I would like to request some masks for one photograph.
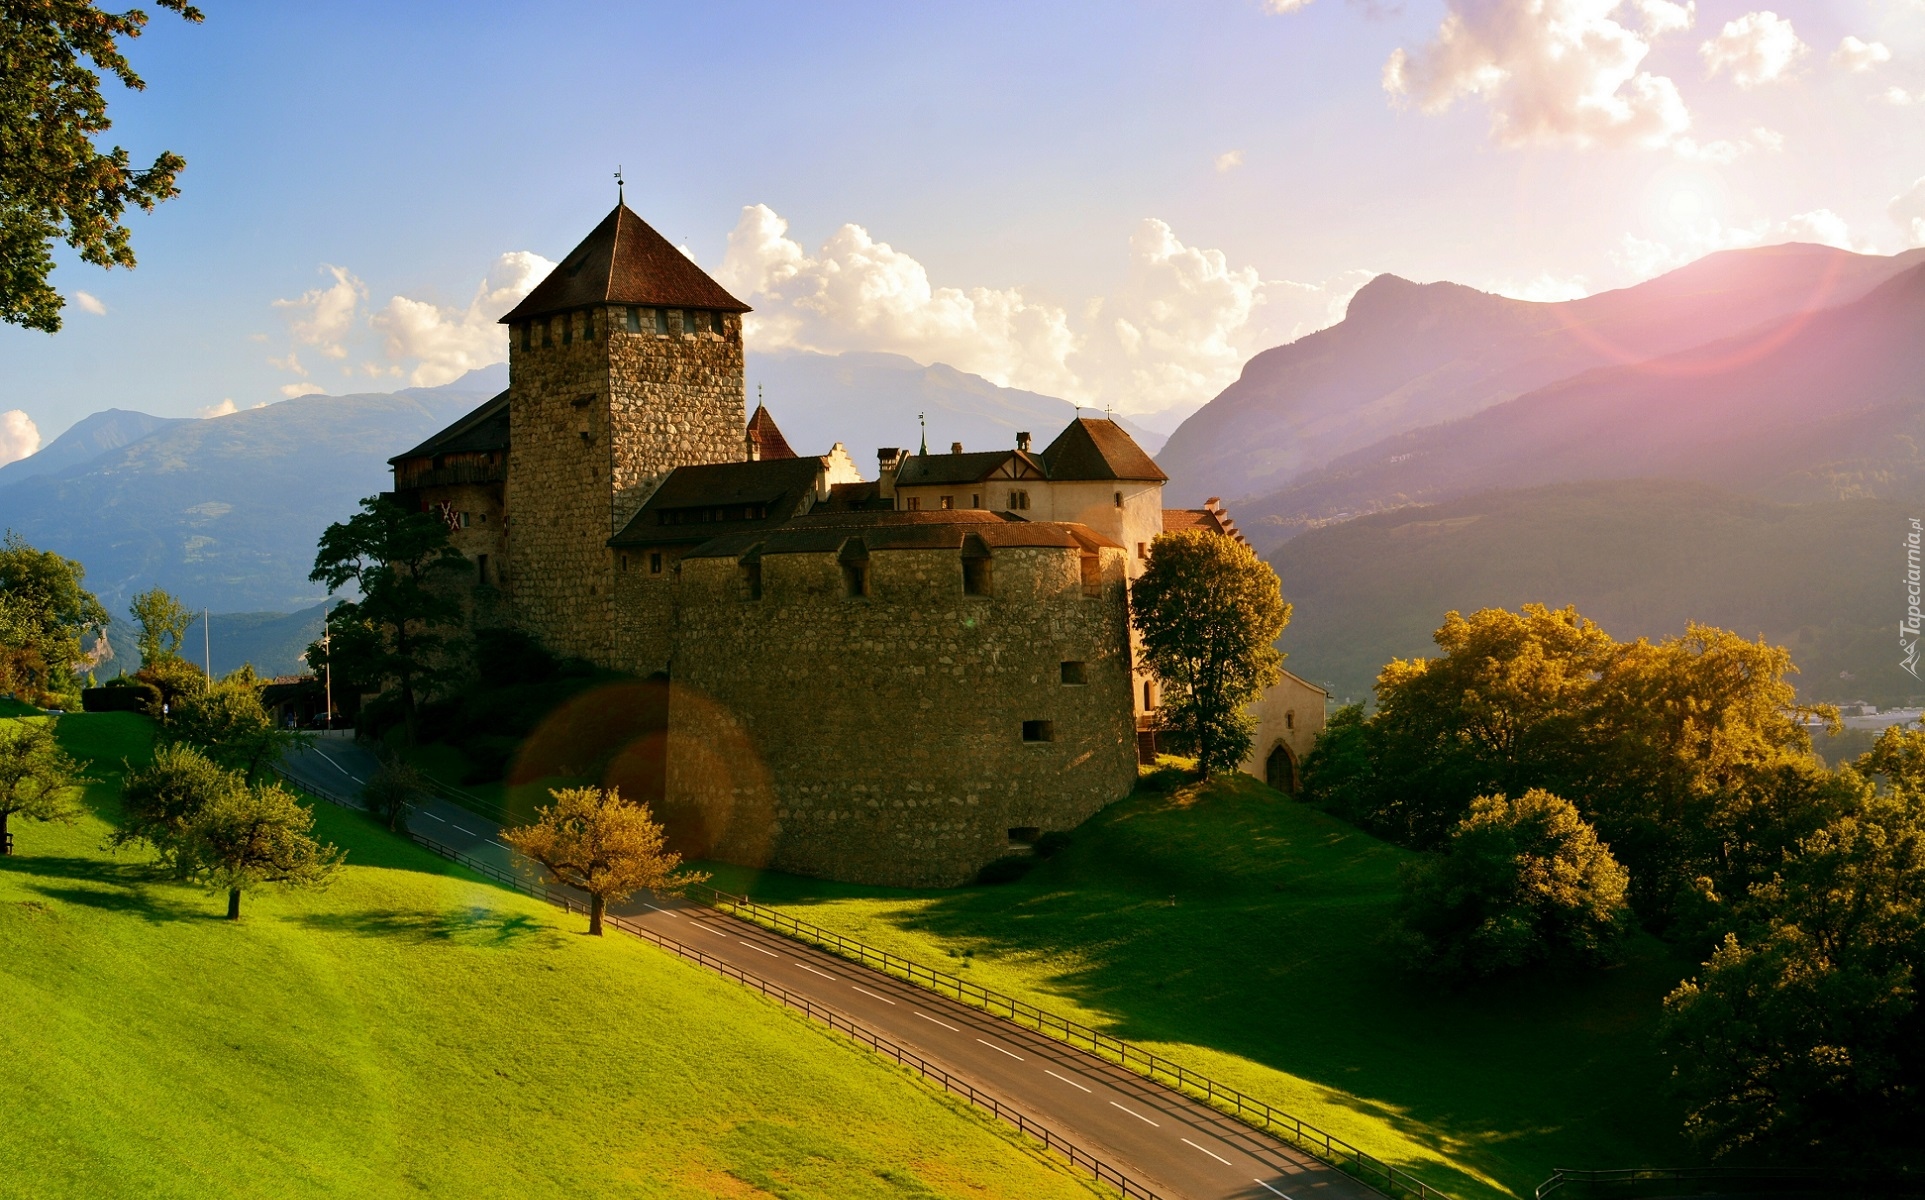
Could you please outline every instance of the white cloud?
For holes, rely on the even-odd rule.
[[[1925,245],[1925,176],[1913,182],[1907,190],[1892,198],[1888,207],[1889,216],[1903,229],[1911,245]]]
[[[1891,60],[1892,54],[1888,47],[1878,42],[1866,42],[1847,34],[1831,57],[1831,64],[1850,73],[1863,73]]]
[[[1672,147],[1680,158],[1720,165],[1727,165],[1745,155],[1759,151],[1774,153],[1782,151],[1784,144],[1784,135],[1767,128],[1757,127],[1750,134],[1734,139],[1720,139],[1701,145],[1688,138],[1680,138]]]
[[[1136,413],[1207,399],[1233,379],[1251,353],[1334,323],[1369,272],[1352,272],[1318,285],[1262,280],[1253,267],[1233,267],[1222,252],[1184,245],[1166,223],[1146,218],[1130,238],[1128,279],[1116,293],[1070,309],[1029,296],[1022,289],[936,286],[920,262],[852,224],[842,226],[812,255],[788,235],[787,222],[765,205],[745,207],[717,276],[724,286],[755,305],[744,331],[753,349],[878,350],[951,365],[997,382]]]
[[[35,423],[27,413],[19,408],[0,413],[0,466],[31,456],[41,448],[41,435]]]
[[[196,415],[204,419],[210,419],[230,415],[242,411],[231,397],[225,397],[217,404],[205,406],[196,410]],[[267,407],[267,401],[262,401],[250,406],[251,410]],[[311,387],[311,385],[293,385],[297,387]],[[311,391],[320,391],[317,387]]]
[[[1916,97],[1911,93],[1900,87],[1892,86],[1881,97],[1888,105],[1902,107],[1911,105],[1925,99],[1925,93],[1921,93]]]
[[[78,290],[73,293],[72,298],[75,304],[84,311],[97,316],[106,316],[107,309],[103,302],[93,295],[83,290]]]
[[[1217,156],[1215,160],[1215,168],[1218,173],[1226,173],[1243,165],[1244,161],[1243,151],[1239,149],[1233,149]]]
[[[414,362],[408,378],[414,386],[434,386],[452,381],[468,371],[507,359],[507,331],[496,322],[555,268],[554,263],[524,250],[500,254],[464,310],[395,295],[371,319],[372,328],[385,336],[389,360]],[[373,364],[363,364],[367,374],[380,373]]]
[[[309,395],[324,394],[324,389],[310,382],[300,382],[281,386],[279,390],[283,396],[291,399]]]
[[[1443,112],[1461,97],[1480,97],[1490,108],[1493,136],[1501,145],[1550,144],[1669,146],[1687,131],[1692,119],[1672,79],[1639,70],[1656,37],[1688,28],[1695,18],[1695,5],[1654,0],[1447,0],[1447,13],[1431,42],[1415,51],[1395,50],[1384,67],[1382,84],[1394,97],[1408,97],[1427,113]],[[1628,9],[1638,20],[1636,30],[1617,19]]]
[[[344,358],[348,352],[342,341],[354,326],[359,304],[366,296],[365,285],[345,268],[324,264],[322,269],[333,277],[334,282],[326,288],[310,290],[297,298],[274,300],[272,306],[288,310],[289,331],[300,342],[317,347],[325,357]]]
[[[1708,75],[1714,76],[1728,69],[1734,84],[1746,89],[1790,78],[1794,67],[1811,49],[1798,38],[1790,21],[1768,10],[1748,13],[1725,24],[1717,37],[1700,44],[1700,54],[1706,64]]]
[[[1618,250],[1611,255],[1614,261],[1634,277],[1641,280],[1680,267],[1705,255],[1722,250],[1795,242],[1816,243],[1862,253],[1876,253],[1876,248],[1870,241],[1854,237],[1845,219],[1828,209],[1820,209],[1776,221],[1762,220],[1745,226],[1727,225],[1709,216],[1686,224],[1668,242],[1625,235]]]
[[[1274,15],[1283,15],[1298,11],[1310,4],[1313,0],[1263,0],[1263,7],[1265,12]]]

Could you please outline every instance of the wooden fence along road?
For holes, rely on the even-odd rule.
[[[692,901],[651,898],[632,902],[611,914],[616,928],[670,950],[799,1010],[1007,1121],[1127,1196],[1182,1200],[1364,1200],[1388,1194],[1446,1200],[1441,1194],[1360,1154],[1350,1170],[1382,1171],[1375,1188],[1262,1131],[1201,1100],[1100,1055],[763,925]],[[415,841],[506,885],[580,912],[584,897],[542,883],[541,869],[498,842],[499,824],[437,796],[409,816]],[[329,801],[356,807],[361,782],[373,768],[372,756],[345,741],[325,739],[288,758],[283,771],[290,782]]]

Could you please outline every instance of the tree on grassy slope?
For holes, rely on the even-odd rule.
[[[184,873],[215,891],[228,891],[227,919],[239,920],[243,890],[269,884],[285,889],[325,889],[345,857],[343,851],[312,839],[313,813],[279,784],[227,788],[198,813],[186,830]]]
[[[123,792],[121,824],[110,840],[115,845],[142,843],[152,847],[171,874],[228,892],[228,919],[239,919],[242,892],[267,883],[286,888],[326,888],[345,854],[310,837],[314,815],[280,785],[251,786],[239,772],[225,769],[191,744],[178,743],[159,748],[151,764],[129,772]]]
[[[157,747],[151,762],[127,772],[121,795],[121,815],[108,842],[117,848],[142,843],[153,849],[175,874],[187,874],[190,830],[201,813],[221,795],[245,784],[236,773],[220,766],[191,744],[176,742]]]
[[[380,766],[363,787],[362,800],[369,814],[391,831],[405,832],[407,811],[420,802],[427,793],[427,778],[417,769],[395,754],[390,753],[383,756]]]
[[[1199,768],[1208,775],[1236,769],[1248,754],[1255,727],[1245,708],[1280,677],[1282,657],[1273,645],[1289,621],[1291,609],[1281,596],[1276,573],[1241,541],[1208,531],[1188,530],[1159,535],[1151,545],[1148,565],[1131,589],[1131,618],[1142,639],[1144,661],[1164,686],[1174,728],[1196,741]]]
[[[1450,978],[1480,978],[1556,960],[1593,966],[1609,960],[1629,926],[1628,875],[1568,801],[1535,788],[1512,802],[1503,796],[1479,797],[1452,833],[1447,851],[1405,867],[1399,918],[1405,940],[1421,967]]]
[[[443,575],[466,568],[466,559],[450,545],[447,523],[428,513],[408,511],[378,496],[362,500],[362,512],[323,531],[311,577],[335,592],[352,581],[361,593],[361,600],[334,608],[330,625],[336,632],[328,647],[310,646],[308,661],[314,667],[326,666],[332,653],[336,669],[345,676],[395,683],[409,739],[415,739],[420,691],[436,677],[434,665],[446,641],[442,630],[457,619],[461,610],[451,595],[435,585]]]
[[[654,821],[647,805],[628,801],[615,789],[584,787],[550,791],[555,803],[540,809],[534,824],[502,832],[502,841],[544,866],[557,882],[583,891],[591,897],[589,934],[601,936],[606,903],[623,901],[639,889],[668,893],[708,879],[707,873],[681,871],[681,855],[666,849],[663,826]]]
[[[36,821],[70,823],[79,815],[73,793],[87,781],[81,777],[79,765],[56,745],[50,723],[40,720],[26,721],[16,720],[0,724],[0,854],[12,853],[8,822],[15,816]]]
[[[184,698],[173,710],[164,735],[171,740],[199,746],[214,762],[241,771],[251,784],[262,769],[279,760],[285,751],[299,740],[300,735],[281,728],[261,704],[260,687],[250,673],[237,672],[213,686]]]
[[[101,153],[92,140],[112,127],[94,67],[112,74],[122,85],[137,91],[145,86],[120,49],[119,40],[139,37],[148,17],[140,8],[118,13],[99,10],[93,0],[41,0],[28,4],[9,3],[0,23],[0,201],[0,320],[52,333],[60,330],[63,299],[48,280],[54,266],[51,244],[62,239],[86,262],[103,267],[136,265],[122,214],[129,203],[145,211],[178,194],[174,181],[186,164],[178,155],[163,152],[148,169],[134,169],[124,148]],[[202,20],[201,13],[183,0],[155,0],[193,23]]]

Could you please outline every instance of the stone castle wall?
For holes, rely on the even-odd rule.
[[[679,596],[676,582],[680,553],[667,550],[629,550],[618,552],[615,579],[615,638],[612,667],[644,678],[669,669],[674,643]],[[660,555],[661,571],[653,570],[651,555]]]
[[[1135,776],[1123,551],[1103,549],[1101,596],[1085,597],[1078,550],[1008,547],[994,552],[994,596],[963,596],[959,554],[952,550],[879,550],[870,556],[871,595],[850,598],[835,554],[766,554],[761,561],[762,599],[750,600],[733,558],[690,558],[682,563],[664,816],[702,825],[710,854],[728,860],[853,881],[906,886],[953,886],[1011,849],[1011,830],[1068,830],[1131,789]],[[1053,741],[1025,741],[1025,721],[1049,721]],[[1064,682],[1064,662],[1081,663],[1082,684]]]
[[[670,333],[628,332],[627,308],[604,307],[590,312],[565,313],[535,321],[525,348],[523,326],[510,329],[510,452],[506,495],[509,565],[518,623],[557,652],[612,666],[615,639],[611,598],[616,563],[605,543],[635,512],[666,473],[679,466],[744,458],[744,382],[739,318],[725,318],[723,333],[684,333],[680,312],[671,314]],[[647,310],[643,329],[654,329],[653,311]]]

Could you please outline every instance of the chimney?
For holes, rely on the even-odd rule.
[[[960,441],[952,442],[950,453],[954,455],[959,455],[963,453],[963,445]]]
[[[884,447],[877,451],[879,465],[878,494],[882,499],[893,499],[895,482],[898,473],[906,456],[904,451],[895,447]]]
[[[1026,431],[1021,431],[1016,434],[1016,447],[1019,451],[1028,452],[1031,446],[1031,434]]]

